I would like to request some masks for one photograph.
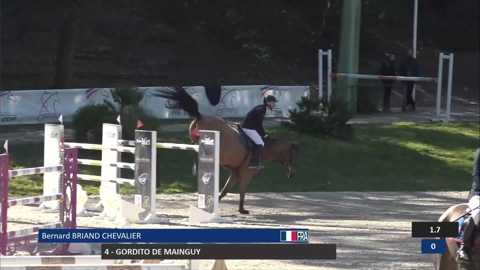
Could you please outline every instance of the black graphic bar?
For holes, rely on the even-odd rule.
[[[257,259],[276,260],[331,260],[336,259],[336,244],[102,244],[101,249],[101,259],[129,259],[133,260],[150,259],[175,259],[212,260],[216,259],[253,260]]]
[[[459,233],[459,226],[458,222],[412,222],[412,237],[416,238],[435,237],[458,237]]]

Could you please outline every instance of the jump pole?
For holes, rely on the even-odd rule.
[[[134,135],[143,134],[151,139],[152,143],[149,145],[142,144],[140,135],[140,139],[135,141],[135,147],[118,146],[121,139],[121,126],[113,124],[103,124],[102,145],[79,143],[64,143],[66,147],[94,150],[102,150],[102,161],[86,160],[82,160],[81,164],[89,163],[96,166],[101,165],[101,176],[87,175],[82,174],[78,175],[79,180],[84,180],[101,182],[100,189],[101,202],[96,205],[95,209],[99,209],[103,204],[103,211],[94,219],[101,219],[114,220],[120,206],[116,202],[121,200],[112,199],[112,195],[116,196],[120,196],[120,183],[128,184],[135,186],[136,196],[135,204],[140,206],[147,211],[140,215],[142,220],[137,221],[137,223],[152,223],[156,224],[169,223],[166,219],[160,218],[155,214],[156,206],[156,131],[146,131],[136,130]],[[57,159],[59,152],[56,151],[56,146],[62,142],[64,126],[48,124],[45,127],[45,162],[47,163]],[[56,194],[55,183],[58,183],[58,178],[48,173],[44,175],[44,195]],[[120,173],[119,167],[129,167],[135,169],[135,180],[118,178]],[[135,162],[134,166],[119,162],[121,157],[120,152],[135,153]],[[50,211],[54,211],[59,208],[54,205],[42,205],[38,209]],[[79,206],[78,212],[78,216],[92,216],[92,214],[81,208],[84,206]],[[107,201],[110,203],[102,203],[102,201]],[[138,186],[144,187],[139,190]],[[137,199],[142,197],[142,201]],[[146,180],[144,176],[148,176]]]
[[[318,98],[321,99],[323,98],[323,57],[326,56],[327,58],[327,97],[328,101],[330,101],[332,93],[332,84],[331,82],[332,78],[331,73],[332,75],[332,50],[322,51],[324,50],[319,50],[318,55],[319,72],[318,74],[319,78],[318,87],[319,89]]]
[[[331,72],[331,68],[327,72],[329,79],[327,82],[327,87],[329,90],[329,97],[331,94],[331,89],[332,85],[331,78],[351,78],[371,80],[391,80],[421,82],[436,82],[437,84],[436,118],[431,121],[444,121],[442,120],[450,121],[451,107],[451,100],[453,80],[453,69],[454,53],[447,54],[441,53],[439,55],[438,78],[426,77],[417,77],[395,76],[370,75],[362,74],[356,74],[334,73]],[[441,112],[442,85],[443,75],[443,60],[449,60],[446,107],[444,113]],[[319,50],[319,97],[321,98],[323,94],[323,56],[327,56],[329,62],[327,66],[331,66],[331,51],[330,53]]]

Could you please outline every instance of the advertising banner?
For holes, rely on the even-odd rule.
[[[65,122],[71,121],[73,115],[80,107],[90,104],[100,104],[107,100],[113,101],[110,88],[91,88],[87,89],[34,90],[10,91],[0,91],[0,125],[55,123],[61,114]],[[222,95],[218,106],[211,106],[206,96],[204,87],[200,86],[185,87],[186,91],[199,103],[200,112],[207,115],[214,115],[224,118],[243,118],[251,108],[262,103],[265,95],[274,95],[279,101],[275,110],[267,112],[266,117],[288,117],[288,109],[297,108],[296,103],[304,96],[308,96],[310,91],[309,86],[289,86],[255,85],[246,86],[240,85],[238,86],[222,86]],[[184,111],[176,109],[168,109],[169,101],[152,95],[157,91],[168,87],[139,87],[146,93],[141,107],[151,110],[156,117],[164,119],[188,119],[189,117]]]

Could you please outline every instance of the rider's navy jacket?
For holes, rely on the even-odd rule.
[[[246,116],[241,126],[243,128],[255,130],[258,132],[261,137],[264,137],[266,134],[263,127],[263,122],[266,112],[266,105],[258,105],[249,111]]]
[[[471,193],[470,192],[470,197],[474,195],[479,195],[480,197],[480,148],[478,148],[474,159],[473,174],[473,181]]]

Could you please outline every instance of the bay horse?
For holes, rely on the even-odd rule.
[[[453,270],[457,269],[474,270],[478,270],[480,265],[480,242],[477,240],[474,249],[475,250],[472,259],[473,263],[467,266],[457,263],[456,258],[457,251],[459,250],[460,243],[453,238],[446,238],[447,249],[445,254],[441,254],[435,255],[435,260],[434,264],[436,270]],[[463,203],[452,206],[442,214],[438,221],[441,222],[455,222],[465,214],[468,207],[468,203]]]
[[[247,168],[252,155],[250,148],[253,144],[238,125],[232,126],[226,121],[221,118],[216,116],[202,115],[199,111],[199,107],[197,101],[192,97],[181,87],[175,87],[171,88],[157,90],[155,96],[164,98],[170,101],[168,104],[169,109],[182,109],[195,119],[191,123],[189,129],[189,135],[192,143],[199,144],[199,130],[211,130],[220,132],[220,164],[229,170],[230,175],[218,199],[220,200],[230,192],[236,183],[240,183],[240,193],[239,212],[242,214],[249,214],[249,211],[245,210],[244,205],[245,194],[251,180],[258,174],[258,170]],[[285,167],[287,176],[291,177],[295,176],[298,152],[298,143],[284,140],[279,140],[271,139],[265,141],[265,146],[262,153],[261,158],[262,163],[264,164],[275,159],[280,159]]]

